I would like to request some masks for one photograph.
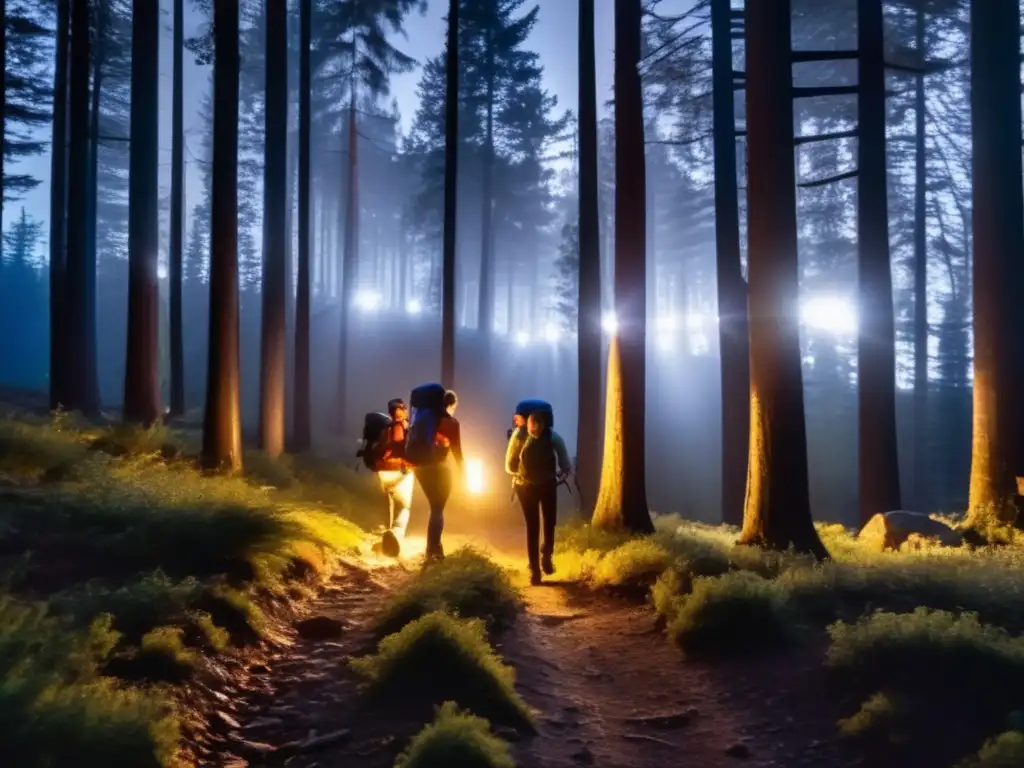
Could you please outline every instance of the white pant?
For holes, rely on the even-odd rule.
[[[404,473],[400,471],[382,471],[377,473],[382,490],[387,494],[389,503],[389,511],[390,529],[400,539],[404,537],[409,520],[414,486],[414,475],[411,471]]]

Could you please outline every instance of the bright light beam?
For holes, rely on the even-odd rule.
[[[605,313],[602,320],[602,329],[608,334],[613,335],[617,334],[619,326],[616,313],[614,311]]]

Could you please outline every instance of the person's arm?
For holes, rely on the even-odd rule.
[[[552,433],[552,443],[556,454],[558,466],[561,474],[566,475],[570,474],[572,470],[572,466],[568,455],[566,446],[561,436],[556,433]]]
[[[507,474],[514,476],[518,473],[520,461],[521,442],[518,429],[513,431],[508,443],[505,460],[505,470]]]
[[[449,417],[449,426],[451,431],[449,437],[451,450],[453,455],[460,470],[464,468],[464,459],[461,441],[461,432],[458,420],[453,417]]]

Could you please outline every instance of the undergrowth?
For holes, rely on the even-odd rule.
[[[451,554],[444,560],[420,572],[398,591],[390,597],[376,620],[375,628],[379,637],[397,632],[412,621],[435,611],[444,611],[463,618],[477,618],[485,620],[492,630],[502,629],[515,619],[520,605],[519,595],[506,572],[481,552],[465,546]]]
[[[328,577],[338,556],[356,547],[363,532],[343,516],[363,507],[359,479],[308,456],[271,461],[251,454],[246,475],[212,477],[196,469],[197,436],[160,427],[94,426],[60,411],[47,419],[16,414],[0,418],[0,580],[6,594],[0,593],[0,718],[4,757],[19,765],[174,766],[179,727],[168,685],[185,681],[203,668],[205,656],[262,638],[270,626],[265,607],[296,592],[294,585],[312,585]]]
[[[441,704],[449,701],[494,721],[532,728],[533,714],[515,690],[515,673],[512,667],[504,664],[488,642],[485,623],[479,619],[460,619],[437,610],[414,621],[380,641],[376,654],[351,660],[352,667],[367,680],[365,693],[374,703],[418,707]]]
[[[453,768],[514,768],[515,764],[508,745],[491,732],[490,724],[487,720],[459,710],[455,702],[445,702],[439,709],[434,720],[417,733],[395,763],[395,768],[439,768],[446,766]]]

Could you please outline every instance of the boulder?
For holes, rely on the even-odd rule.
[[[295,627],[300,637],[307,640],[324,640],[338,637],[342,635],[344,626],[340,620],[322,615],[318,615],[303,620],[297,623]]]
[[[944,546],[953,547],[960,546],[963,540],[961,534],[944,523],[931,518],[925,514],[902,510],[897,510],[874,515],[858,534],[858,538],[874,549],[881,551],[888,549],[897,550],[906,542],[911,539],[919,545],[922,539]]]

